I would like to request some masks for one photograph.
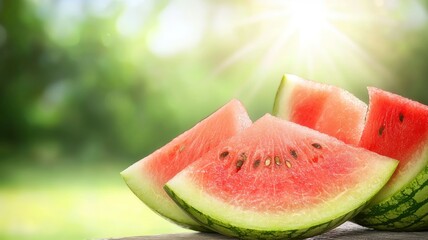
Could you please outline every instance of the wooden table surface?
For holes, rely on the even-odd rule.
[[[358,225],[354,224],[350,222],[346,222],[346,223],[337,228],[330,231],[321,235],[310,238],[309,239],[317,240],[326,239],[338,239],[359,240],[384,239],[388,240],[392,239],[397,240],[428,240],[428,231],[422,232],[391,232],[377,231],[362,227]],[[228,237],[213,233],[182,233],[180,234],[152,235],[150,236],[141,236],[118,238],[110,238],[110,240],[168,240],[173,239],[192,240],[196,239],[207,240],[233,239]]]

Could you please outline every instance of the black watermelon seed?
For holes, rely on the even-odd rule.
[[[313,143],[312,146],[317,149],[322,149],[322,146],[321,145],[317,143]]]
[[[258,159],[253,163],[253,167],[256,168],[260,165],[261,160],[259,159]]]
[[[400,112],[399,115],[399,121],[402,123],[404,121],[404,117],[403,113]]]
[[[236,162],[236,166],[238,170],[239,169],[243,166],[244,162],[244,160],[239,160]]]
[[[240,154],[241,159],[244,161],[247,159],[247,156],[245,152],[244,152]]]
[[[378,133],[380,137],[383,133],[385,128],[385,125],[383,125],[379,128]]]
[[[298,156],[296,151],[292,149],[291,151],[290,149],[290,153],[295,160],[296,158],[297,160]]]
[[[222,152],[219,156],[221,160],[222,159],[226,158],[229,154],[229,152],[227,151]]]

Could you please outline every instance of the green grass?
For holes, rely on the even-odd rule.
[[[146,235],[155,234],[183,232],[189,231],[170,223],[154,213],[138,200],[127,187],[118,173],[126,166],[106,165],[100,166],[95,164],[86,166],[52,166],[46,165],[2,167],[1,171],[6,175],[0,185],[0,239],[90,239]]]

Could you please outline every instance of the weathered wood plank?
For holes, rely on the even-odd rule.
[[[428,240],[428,231],[422,232],[391,232],[377,231],[362,227],[358,225],[354,224],[350,222],[346,222],[346,223],[337,228],[316,237],[310,238],[312,240],[342,239],[349,240],[369,240],[373,239],[392,240]],[[228,237],[213,233],[210,234],[206,233],[183,233],[181,234],[171,234],[161,235],[143,236],[129,237],[110,239],[111,240],[165,240],[174,239],[192,240],[196,239],[205,240],[233,239]]]

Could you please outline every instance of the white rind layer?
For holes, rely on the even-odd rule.
[[[361,176],[361,180],[359,184],[336,196],[334,198],[326,199],[323,203],[312,206],[307,206],[297,211],[285,211],[272,213],[256,211],[251,209],[244,209],[235,205],[232,198],[230,203],[224,202],[218,198],[206,192],[203,186],[199,186],[193,177],[193,172],[197,170],[190,166],[168,182],[166,186],[179,198],[198,211],[218,221],[229,225],[247,229],[251,229],[271,231],[282,231],[298,229],[303,229],[331,221],[352,211],[367,203],[386,183],[392,174],[396,167],[398,162],[390,159],[379,156],[380,159],[373,159],[372,164],[366,168],[360,169],[360,173],[354,173]]]
[[[372,205],[376,204],[389,199],[389,198],[403,190],[410,183],[428,166],[428,142],[424,148],[420,149],[419,152],[415,153],[413,158],[408,161],[409,163],[406,167],[401,169],[395,177],[391,179],[383,189],[376,195],[371,204]]]
[[[164,219],[178,223],[185,227],[198,228],[200,224],[195,221],[191,218],[172,201],[166,194],[162,189],[155,188],[152,186],[156,185],[152,182],[153,177],[149,177],[152,175],[157,173],[147,173],[144,169],[144,161],[138,161],[120,173],[128,186],[139,199],[145,203],[149,207],[154,211],[162,216],[169,216]]]

